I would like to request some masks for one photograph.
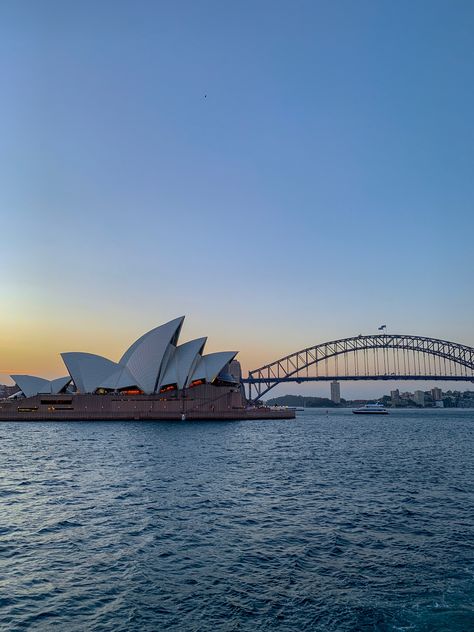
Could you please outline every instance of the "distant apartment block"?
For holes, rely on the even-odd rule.
[[[417,404],[421,406],[425,406],[425,395],[424,391],[418,390],[416,392],[415,390],[413,397],[413,401]]]
[[[339,382],[335,381],[332,381],[330,385],[331,401],[337,404],[341,402],[340,390],[340,386]]]

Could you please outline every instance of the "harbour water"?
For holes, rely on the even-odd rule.
[[[473,479],[474,410],[405,410],[374,418],[352,415],[350,411],[306,409],[294,421],[1,423],[0,428],[0,630],[135,631],[177,630],[386,631],[465,631],[474,629],[474,526]]]

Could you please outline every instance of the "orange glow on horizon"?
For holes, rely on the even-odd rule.
[[[73,313],[51,314],[43,306],[35,311],[35,305],[16,306],[21,315],[3,314],[0,318],[0,352],[4,369],[0,369],[0,382],[11,384],[10,374],[35,375],[51,379],[67,375],[67,370],[60,356],[60,352],[79,351],[100,355],[117,362],[128,347],[139,337],[154,326],[166,321],[166,317],[157,317],[155,323],[148,319],[144,322],[139,317],[121,312],[117,316],[107,313],[92,314],[78,309]],[[228,329],[210,322],[206,333],[206,323],[200,323],[190,315],[186,320],[179,342],[185,342],[209,334],[204,353],[228,350],[238,350],[237,360],[241,363],[243,376],[247,375],[249,371],[271,362],[304,345],[288,336],[281,337],[274,329],[268,328],[261,335],[256,329],[249,332],[244,328],[234,328],[231,334]]]

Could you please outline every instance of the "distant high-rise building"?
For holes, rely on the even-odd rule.
[[[425,394],[422,390],[418,390],[414,392],[413,401],[417,404],[421,406],[425,406]]]
[[[432,389],[431,390],[431,394],[434,401],[438,401],[442,399],[442,391],[440,388],[436,387]]]
[[[335,381],[334,381],[330,383],[331,399],[334,403],[339,404],[341,400],[340,391],[340,386],[339,382]]]
[[[400,403],[400,393],[398,389],[391,391],[390,393],[392,404],[394,404],[395,405]]]

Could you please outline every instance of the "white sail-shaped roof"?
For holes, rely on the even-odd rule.
[[[179,390],[185,387],[189,376],[193,373],[196,366],[201,357],[207,338],[203,337],[198,339],[192,340],[176,347],[167,365],[166,370],[160,379],[159,387],[176,383]]]
[[[37,376],[23,375],[11,375],[11,377],[27,398],[39,394],[58,394],[71,380],[70,376],[58,378],[51,381]]]
[[[77,389],[81,393],[93,393],[100,387],[101,383],[120,368],[118,364],[104,357],[94,354],[79,352],[69,352],[61,354],[62,358]]]
[[[166,370],[166,364],[170,357],[171,345],[176,346],[184,317],[180,317],[150,331],[134,342],[121,358],[120,364],[125,365],[136,379],[135,384],[146,393],[154,393],[160,377]]]
[[[113,373],[104,380],[99,386],[99,388],[109,389],[114,390],[129,388],[137,386],[137,382],[135,377],[130,372],[127,367],[120,367]]]
[[[49,380],[40,377],[28,375],[11,375],[11,377],[27,398],[39,394],[51,394],[51,384]]]
[[[69,375],[64,377],[54,379],[50,382],[51,386],[51,393],[53,394],[57,394],[61,392],[71,381],[71,377]]]
[[[213,382],[225,365],[232,361],[237,354],[234,350],[227,352],[220,352],[203,355],[200,359],[193,373],[189,379],[188,377],[188,385],[192,382],[198,380],[204,380],[209,383]]]
[[[61,355],[70,375],[50,381],[37,376],[17,375],[12,376],[24,395],[31,396],[40,393],[56,394],[64,391],[72,378],[78,393],[93,393],[99,388],[114,390],[136,387],[148,394],[154,393],[162,386],[176,384],[179,389],[187,387],[195,380],[204,380],[209,383],[213,382],[221,371],[235,356],[237,352],[224,352],[202,355],[207,338],[193,340],[178,346],[178,340],[184,317],[175,319],[148,332],[135,341],[123,355],[119,363],[95,354],[79,352],[68,352]]]
[[[11,395],[6,399],[11,400],[17,399],[23,396],[24,395],[22,391],[20,390]]]

